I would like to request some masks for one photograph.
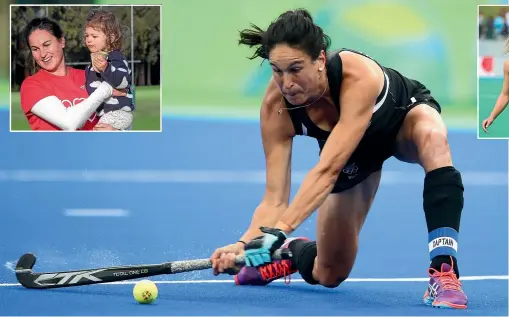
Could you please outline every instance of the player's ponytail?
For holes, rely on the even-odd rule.
[[[264,59],[269,59],[269,54],[276,45],[283,43],[295,48],[299,48],[307,52],[312,59],[316,60],[322,51],[327,52],[331,42],[330,38],[323,32],[323,29],[314,23],[311,13],[304,9],[297,9],[284,12],[273,22],[269,26],[266,31],[251,23],[251,29],[246,29],[240,32],[240,37],[239,44],[249,45],[250,47],[257,46],[255,53],[249,59],[260,57]]]
[[[248,45],[249,47],[258,46],[255,52],[249,59],[254,59],[260,57],[264,59],[268,58],[265,45],[263,45],[263,39],[265,31],[253,24],[251,24],[252,29],[245,29],[239,32],[240,37],[239,44]]]

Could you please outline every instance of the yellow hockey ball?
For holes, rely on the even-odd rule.
[[[149,304],[156,300],[158,296],[158,289],[155,283],[149,280],[141,280],[134,285],[133,291],[133,295],[136,301],[142,304]]]

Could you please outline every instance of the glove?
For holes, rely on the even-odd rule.
[[[245,252],[245,265],[247,266],[256,267],[264,265],[272,262],[272,254],[283,245],[287,237],[285,233],[281,230],[273,228],[261,227],[260,229],[265,235],[256,238],[251,241],[244,246]]]

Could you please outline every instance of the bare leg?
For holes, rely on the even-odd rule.
[[[439,307],[460,308],[466,308],[467,298],[463,292],[459,280],[459,273],[457,257],[458,240],[461,216],[464,202],[463,195],[464,190],[460,172],[453,165],[451,151],[448,142],[446,126],[438,112],[426,104],[415,106],[407,115],[397,138],[397,153],[396,157],[402,161],[420,164],[426,173],[424,181],[423,202],[428,234],[431,273],[429,272],[431,279],[423,298],[425,304]]]
[[[322,285],[328,287],[336,287],[348,277],[352,269],[356,258],[358,246],[358,237],[365,220],[373,201],[378,188],[381,176],[381,172],[376,172],[361,183],[354,187],[344,192],[331,194],[326,200],[324,204],[319,208],[317,218],[317,254],[313,271],[313,278]]]
[[[452,161],[451,154],[447,138],[447,128],[440,115],[436,110],[425,104],[422,104],[412,109],[407,116],[397,138],[397,148],[395,157],[401,161],[421,164],[426,173],[441,167],[452,166]]]

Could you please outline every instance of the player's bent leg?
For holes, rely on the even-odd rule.
[[[412,109],[406,117],[397,139],[397,158],[403,161],[421,164],[426,174],[424,182],[423,203],[428,232],[430,263],[428,273],[430,277],[430,282],[424,297],[424,302],[435,307],[466,308],[467,298],[463,292],[459,280],[459,271],[457,261],[457,253],[459,229],[464,200],[463,195],[464,189],[460,172],[453,165],[447,137],[447,131],[446,126],[438,112],[428,104],[421,104]]]
[[[327,198],[325,203],[319,208],[317,218],[317,242],[309,242],[297,240],[288,244],[293,254],[293,265],[296,266],[303,279],[310,284],[318,284],[330,288],[339,286],[349,275],[356,259],[359,234],[377,192],[382,172],[378,171],[372,174],[366,179],[355,187],[339,193],[333,193]]]

